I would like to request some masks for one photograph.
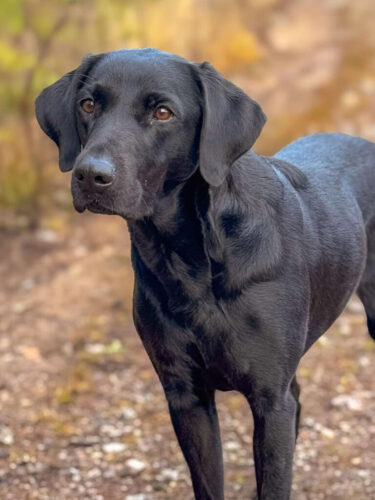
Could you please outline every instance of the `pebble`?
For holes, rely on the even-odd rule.
[[[69,441],[70,446],[81,447],[87,447],[95,445],[100,443],[100,439],[99,436],[92,436],[90,435],[88,436],[73,438]]]
[[[321,432],[321,434],[325,437],[329,439],[333,439],[335,436],[335,432],[333,430],[326,427],[322,427]]]
[[[107,443],[103,445],[103,451],[107,453],[118,453],[123,452],[126,448],[126,447],[123,443],[117,442],[113,442],[111,443]]]
[[[143,493],[139,494],[126,495],[125,500],[147,500],[151,499],[151,496],[147,494],[141,494]]]
[[[102,474],[101,470],[97,467],[90,469],[87,473],[87,478],[90,479],[94,479],[100,477]]]
[[[40,229],[36,231],[35,236],[38,240],[44,243],[55,243],[59,240],[59,236],[58,235],[55,231],[48,229]]]
[[[333,406],[342,407],[346,407],[354,411],[362,411],[363,407],[362,403],[359,399],[349,395],[345,394],[341,394],[332,399],[331,402]]]
[[[178,470],[173,469],[169,468],[165,468],[167,469],[163,469],[161,473],[164,478],[173,481],[177,481],[179,477],[179,473]]]
[[[133,419],[137,416],[136,412],[133,408],[129,407],[123,407],[121,411],[121,415],[124,419],[128,420],[129,419]]]
[[[0,429],[0,444],[6,445],[9,446],[13,444],[14,443],[14,439],[12,431],[7,427],[5,426],[1,426]]]
[[[133,474],[137,474],[144,470],[146,466],[145,462],[142,461],[134,458],[130,459],[128,459],[125,463],[129,473]]]
[[[240,447],[239,443],[235,441],[229,441],[223,444],[225,445],[223,446],[225,450],[238,450]]]

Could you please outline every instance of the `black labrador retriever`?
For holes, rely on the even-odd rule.
[[[36,101],[36,115],[43,130],[58,146],[61,171],[72,171],[72,192],[76,210],[119,215],[126,219],[130,231],[135,278],[134,301],[134,322],[164,389],[176,435],[189,466],[196,499],[223,500],[223,468],[219,429],[214,397],[216,390],[238,390],[247,398],[254,416],[254,453],[258,498],[282,500],[290,496],[293,457],[300,411],[296,370],[302,356],[339,316],[352,293],[357,290],[367,313],[369,333],[375,338],[375,145],[363,139],[336,133],[315,134],[297,140],[269,158],[250,151],[266,120],[260,106],[207,63],[197,64],[158,50],[141,49],[86,56],[80,66],[43,91]]]

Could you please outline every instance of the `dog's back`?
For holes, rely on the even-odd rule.
[[[300,204],[306,207],[313,231],[319,236],[320,254],[318,261],[322,269],[327,268],[327,275],[337,269],[342,276],[331,291],[327,285],[330,280],[322,279],[323,273],[316,272],[311,281],[316,277],[316,287],[319,296],[330,302],[337,293],[337,283],[341,284],[340,288],[350,290],[352,286],[346,287],[347,278],[357,276],[357,283],[353,282],[365,307],[370,335],[375,338],[375,144],[360,138],[338,133],[320,133],[301,138],[287,146],[275,154],[275,158],[295,164],[309,179],[309,188],[304,192],[299,193]],[[323,301],[315,307],[320,311],[326,307]],[[318,327],[316,334],[311,334],[311,344],[319,334]],[[345,297],[339,307],[343,307],[346,302]],[[341,253],[337,254],[337,248],[341,248]]]
[[[335,192],[339,186],[348,190],[348,198],[353,193],[361,210],[366,226],[375,215],[375,144],[371,142],[361,138],[340,133],[318,133],[303,137],[291,143],[277,152],[274,156],[297,166],[304,172],[311,181],[312,186],[318,190],[329,199],[335,196]]]

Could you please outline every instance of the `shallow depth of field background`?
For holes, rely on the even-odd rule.
[[[35,123],[33,101],[40,90],[77,66],[84,54],[127,48],[152,46],[179,54],[193,61],[207,60],[261,103],[269,119],[254,149],[269,155],[294,138],[317,131],[339,131],[375,140],[375,5],[374,1],[326,0],[80,0],[0,0],[0,259],[0,499],[103,499],[107,500],[191,499],[191,490],[188,473],[173,434],[161,388],[133,327],[131,316],[132,274],[126,225],[121,218],[73,213],[69,186],[70,174],[63,175],[57,168],[57,150]],[[362,306],[355,298],[327,335],[316,344],[303,361],[298,375],[302,386],[302,425],[296,453],[293,499],[375,499],[375,344],[368,338]],[[254,486],[251,413],[241,396],[235,393],[218,394],[226,472],[226,499],[246,499]]]

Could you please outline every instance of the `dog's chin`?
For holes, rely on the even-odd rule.
[[[86,200],[79,197],[73,197],[73,203],[74,207],[77,212],[82,213],[87,209],[88,211],[96,214],[109,215],[118,215],[126,220],[131,219],[139,219],[144,217],[149,214],[141,213],[135,206],[131,209],[119,208],[114,206],[110,207],[107,206],[96,199],[92,200]]]
[[[118,214],[115,210],[107,208],[103,206],[102,206],[96,202],[91,202],[87,207],[88,210],[93,213],[109,215],[118,215]]]

